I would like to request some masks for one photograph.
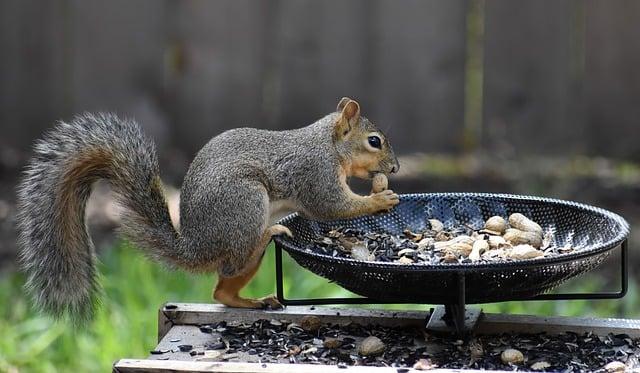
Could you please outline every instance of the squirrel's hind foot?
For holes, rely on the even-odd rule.
[[[263,306],[262,308],[265,309],[274,310],[283,309],[283,306],[279,301],[274,295],[270,295],[259,299],[260,302],[262,302]]]
[[[274,310],[283,308],[282,304],[273,295],[257,299],[239,297],[238,295],[234,295],[222,292],[216,292],[214,299],[228,307],[259,309],[269,309]]]

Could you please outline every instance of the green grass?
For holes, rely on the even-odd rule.
[[[91,325],[79,331],[69,323],[62,321],[56,322],[45,316],[38,315],[32,308],[22,289],[24,278],[18,274],[10,274],[0,279],[0,372],[108,371],[115,360],[125,357],[145,357],[156,344],[157,308],[166,301],[201,302],[211,302],[211,292],[215,279],[215,275],[193,275],[180,271],[172,271],[150,261],[138,252],[123,244],[102,254],[99,268],[105,293],[103,303]],[[335,286],[330,290],[325,289],[327,281],[297,269],[291,269],[287,278],[285,291],[293,296],[344,296],[346,292]],[[274,292],[273,257],[271,247],[257,276],[244,292],[248,296],[257,297],[266,295]],[[293,268],[289,262],[286,268]]]
[[[158,306],[167,301],[198,302],[210,302],[210,294],[216,277],[212,275],[192,275],[179,271],[170,271],[148,260],[138,252],[123,244],[102,254],[100,268],[105,294],[102,305],[92,323],[84,329],[78,329],[63,321],[54,321],[45,316],[38,315],[32,308],[22,289],[24,278],[19,274],[13,273],[0,278],[0,372],[110,371],[113,361],[123,357],[144,358],[156,343],[156,322]],[[638,317],[640,310],[637,289],[633,287],[624,301],[572,302],[520,302],[485,305],[484,311],[537,314],[612,316]],[[300,268],[287,258],[285,264],[285,290],[288,297],[347,296],[348,292]],[[271,246],[261,268],[244,295],[255,297],[263,296],[274,292],[273,251]],[[591,281],[581,279],[572,282],[571,290],[594,290],[601,281],[590,276]],[[392,308],[426,308],[415,306],[388,306]]]

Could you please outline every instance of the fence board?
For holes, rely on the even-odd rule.
[[[373,47],[372,58],[367,62],[373,64],[371,89],[375,110],[373,116],[381,125],[390,127],[390,135],[397,151],[404,153],[414,151],[433,152],[460,150],[464,125],[464,69],[465,65],[466,5],[465,1],[428,1],[412,0],[399,2],[377,1],[375,11],[371,18]]]
[[[573,47],[576,9],[572,1],[539,0],[515,1],[505,0],[486,1],[485,16],[483,119],[483,146],[490,152],[502,151],[512,155],[538,154],[543,153],[570,154],[578,149],[583,141],[584,125],[579,118],[579,111],[576,102],[580,100],[580,86],[576,81],[574,58],[581,58],[571,54],[580,52]]]
[[[264,57],[265,18],[263,14],[267,3],[246,0],[238,1],[192,1],[175,3],[170,16],[175,17],[171,40],[174,57],[178,61],[168,74],[167,83],[168,99],[167,106],[174,125],[174,136],[180,147],[193,154],[213,136],[226,129],[243,126],[260,126],[263,85],[262,81]]]
[[[313,121],[334,110],[339,99],[344,96],[350,96],[360,102],[364,114],[371,113],[371,93],[367,88],[371,79],[369,67],[371,63],[369,58],[370,47],[367,35],[370,7],[365,0],[347,1],[332,0],[319,2],[311,0],[284,1],[278,9],[275,36],[270,48],[274,84],[269,94],[274,96],[274,108],[270,123],[273,128],[294,128],[309,124]]]
[[[0,145],[5,150],[18,144],[25,146],[31,142],[34,134],[38,134],[47,126],[53,118],[57,118],[65,107],[64,98],[64,68],[65,52],[63,40],[65,26],[63,1],[49,1],[44,3],[30,0],[10,0],[0,2],[0,67],[0,122],[3,128]],[[33,129],[25,132],[25,128]]]
[[[112,111],[137,120],[149,135],[155,139],[161,150],[167,140],[169,128],[162,106],[163,59],[165,47],[166,31],[166,1],[144,0],[131,1],[117,0],[106,2],[98,0],[70,0],[69,5],[69,13],[71,34],[68,41],[70,48],[68,61],[71,111],[74,113],[86,111]]]
[[[389,130],[394,145],[400,152],[450,150],[455,148],[456,140],[462,130],[464,65],[465,7],[463,2],[403,1],[400,6],[396,3],[385,1],[331,1],[327,2],[299,1],[283,3],[278,22],[280,26],[277,48],[278,94],[279,113],[274,120],[276,127],[292,128],[305,124],[333,109],[339,97],[346,95],[359,99],[365,115]]]
[[[417,151],[459,152],[463,135],[465,42],[467,2],[462,0],[447,1],[330,0],[325,2],[278,0],[266,3],[248,1],[111,1],[54,0],[46,2],[6,0],[0,3],[0,94],[0,121],[3,127],[2,146],[17,145],[24,148],[54,120],[82,110],[114,110],[137,118],[163,148],[163,139],[192,155],[210,137],[228,128],[246,125],[275,129],[300,127],[333,109],[339,97],[350,94],[361,102],[364,114],[388,129],[398,153]],[[522,1],[494,0],[485,3],[483,127],[482,145],[491,152],[506,149],[508,154],[584,153],[640,158],[640,149],[633,140],[638,131],[640,76],[634,72],[640,61],[639,4],[633,1],[526,0]]]
[[[637,142],[640,131],[640,75],[637,70],[640,64],[640,2],[632,1],[586,1],[585,76],[586,106],[590,136],[588,140],[589,150],[591,154],[640,159],[640,147]]]

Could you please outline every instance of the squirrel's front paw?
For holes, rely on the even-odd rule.
[[[269,232],[271,236],[280,235],[286,235],[289,237],[293,237],[293,235],[289,228],[283,225],[279,224],[276,224],[269,227]]]
[[[372,194],[371,197],[374,204],[374,212],[384,211],[388,211],[399,203],[399,196],[391,190],[384,190],[380,192]]]

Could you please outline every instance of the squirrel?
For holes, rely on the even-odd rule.
[[[249,308],[282,307],[273,295],[258,299],[243,298],[238,293],[257,272],[267,245],[274,235],[293,235],[284,225],[269,225],[270,205],[284,201],[305,217],[318,220],[348,218],[389,210],[399,203],[399,196],[389,189],[362,196],[354,193],[347,184],[348,177],[369,179],[377,175],[398,172],[399,163],[385,134],[370,121],[360,114],[360,104],[347,97],[340,99],[336,110],[304,128],[281,131],[240,128],[229,130],[214,137],[197,153],[188,170],[181,189],[178,227],[172,224],[163,191],[155,145],[133,120],[122,120],[113,114],[82,114],[67,122],[58,122],[34,147],[34,153],[18,186],[18,205],[17,226],[19,234],[20,261],[27,276],[26,288],[40,310],[58,317],[69,315],[73,320],[85,321],[91,319],[101,294],[95,269],[96,255],[85,221],[85,207],[95,180],[107,179],[123,208],[120,233],[151,257],[172,267],[178,267],[194,272],[218,272],[218,280],[212,294],[213,299],[227,306]]]

